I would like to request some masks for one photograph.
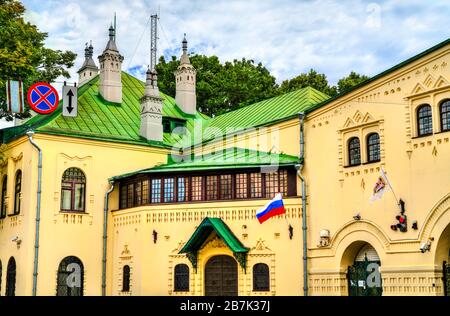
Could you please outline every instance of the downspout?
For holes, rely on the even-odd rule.
[[[105,196],[104,209],[103,230],[103,247],[102,268],[102,296],[106,296],[106,274],[107,252],[107,222],[108,218],[109,200],[109,196],[112,192],[114,189],[114,181],[110,181],[110,185],[111,185],[110,189],[106,192]]]
[[[304,165],[305,150],[304,135],[304,122],[305,116],[304,112],[299,113],[300,129],[300,164],[296,166],[297,170],[297,175],[301,181],[302,199],[302,220],[303,242],[303,284],[304,296],[308,296],[308,282],[307,249],[307,211],[306,207],[307,203],[306,190],[306,183],[305,179],[302,174],[302,172]]]
[[[39,249],[40,216],[41,198],[42,174],[42,150],[33,139],[34,131],[28,131],[26,134],[30,143],[34,147],[38,150],[38,175],[37,198],[36,214],[35,227],[35,233],[34,258],[33,279],[32,296],[36,296],[37,292],[37,281],[38,271]]]

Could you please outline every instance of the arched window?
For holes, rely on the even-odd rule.
[[[440,109],[441,127],[441,131],[449,131],[450,129],[450,100],[446,100],[440,105]]]
[[[367,153],[368,157],[367,161],[370,162],[376,162],[380,160],[380,139],[378,134],[376,133],[372,133],[368,135],[367,140]]]
[[[122,292],[129,292],[130,290],[130,267],[127,265],[126,264],[123,268],[123,281]]]
[[[432,129],[432,113],[431,106],[426,104],[421,106],[417,109],[417,122],[418,136],[423,136],[432,134],[433,130]]]
[[[84,270],[83,264],[79,258],[72,256],[70,256],[63,259],[60,263],[58,268],[57,277],[57,296],[83,296]]]
[[[175,276],[174,281],[175,279],[174,286],[174,291],[177,292],[188,292],[189,290],[189,267],[185,264],[179,264],[175,266],[175,270],[174,272]]]
[[[10,257],[7,268],[6,285],[5,297],[6,296],[15,296],[15,292],[16,274],[16,263],[14,257]]]
[[[6,216],[7,211],[6,208],[6,204],[7,186],[7,176],[4,176],[3,179],[2,183],[1,196],[0,216],[0,218],[5,218]]]
[[[61,193],[61,211],[81,212],[85,212],[85,198],[86,178],[84,174],[80,169],[76,168],[68,168],[64,173],[62,178]]]
[[[361,164],[361,153],[360,142],[358,137],[354,137],[349,140],[348,144],[348,148],[349,166],[353,166]]]
[[[269,268],[267,264],[262,263],[258,263],[253,266],[253,291],[269,291],[270,289],[270,283]]]
[[[21,205],[21,196],[22,178],[22,174],[21,170],[18,170],[16,174],[15,183],[14,203],[14,215],[16,215],[20,213]]]

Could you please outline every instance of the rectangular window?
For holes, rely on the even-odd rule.
[[[164,202],[167,203],[174,202],[174,178],[168,178],[164,179]]]
[[[218,180],[217,176],[207,176],[206,182],[207,181],[206,187],[207,193],[207,200],[217,200],[218,198]]]
[[[144,180],[142,183],[142,204],[145,205],[149,203],[149,180]]]
[[[135,185],[135,206],[139,206],[142,205],[142,183],[140,182],[136,182]]]
[[[248,175],[246,174],[236,174],[236,198],[239,199],[243,199],[247,198],[247,187],[248,189],[247,183]]]
[[[127,206],[128,208],[132,208],[134,205],[133,206],[134,200],[134,186],[133,184],[129,184],[127,187]]]
[[[179,177],[178,180],[178,185],[177,189],[178,195],[178,202],[186,202],[188,199],[188,178],[186,177]]]
[[[221,175],[220,178],[220,198],[225,200],[227,199],[231,199],[232,197],[232,176],[230,175]]]
[[[74,186],[74,210],[77,211],[84,211],[84,207],[85,203],[84,199],[85,197],[85,184],[79,183],[75,183]]]
[[[251,173],[250,176],[250,188],[251,198],[258,198],[262,197],[262,175],[259,173]]]
[[[192,201],[198,201],[202,200],[202,194],[203,188],[202,177],[198,176],[191,178],[192,184]]]
[[[279,178],[280,188],[280,192],[282,195],[284,197],[288,195],[288,175],[287,170],[283,170],[279,171]]]
[[[265,179],[266,177],[266,197],[269,198],[273,198],[278,192],[279,194],[279,188],[278,173],[274,172],[275,173],[270,173],[266,174]]]
[[[72,187],[71,184],[63,183],[62,184],[62,192],[61,209],[64,210],[71,210],[72,191]]]
[[[161,201],[161,179],[152,179],[151,196],[151,203],[160,203]]]

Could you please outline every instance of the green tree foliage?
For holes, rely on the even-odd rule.
[[[269,98],[278,94],[276,80],[261,63],[257,64],[252,60],[243,59],[221,64],[217,56],[194,55],[190,57],[190,61],[197,71],[197,102],[203,113],[210,115],[216,115],[239,108],[243,106]],[[159,63],[156,67],[158,74],[158,85],[161,91],[169,95],[175,96],[175,81],[174,72],[180,63],[174,55],[170,61],[166,61],[162,56]]]
[[[342,93],[359,84],[369,79],[369,77],[364,75],[357,74],[356,72],[352,71],[349,75],[339,80],[337,86],[337,91],[338,93]]]
[[[321,74],[316,71],[312,69],[307,73],[303,73],[296,77],[289,80],[283,81],[279,89],[281,93],[285,93],[304,88],[309,86],[330,96],[333,96],[337,94],[336,87],[329,85],[327,78],[325,74]]]
[[[39,81],[50,82],[61,76],[68,78],[70,77],[67,69],[73,66],[76,54],[69,51],[52,50],[44,46],[44,41],[47,37],[47,33],[39,32],[36,26],[24,21],[23,17],[25,10],[24,6],[17,0],[0,0],[0,118],[4,117],[9,121],[13,119],[13,114],[7,113],[6,96],[5,86],[8,79],[24,81],[24,94],[32,84]],[[23,119],[30,116],[28,106],[26,103],[26,112],[21,114],[15,114],[15,117]]]
[[[281,85],[277,85],[275,79],[261,63],[255,64],[253,60],[242,59],[222,64],[216,56],[194,55],[190,57],[192,65],[197,69],[197,103],[202,112],[211,116],[220,114],[285,93],[307,87],[312,87],[332,97],[368,79],[369,77],[352,72],[347,76],[339,80],[337,86],[330,85],[325,74],[319,73],[313,69],[292,79],[283,81]],[[172,56],[171,61],[166,61],[164,57],[160,58],[159,63],[156,67],[158,74],[158,85],[161,91],[175,97],[176,86],[174,73],[179,65],[178,57]]]

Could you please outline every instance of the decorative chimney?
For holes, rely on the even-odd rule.
[[[99,91],[101,95],[105,100],[116,103],[122,103],[122,91],[121,68],[124,58],[118,51],[115,41],[115,31],[112,25],[109,29],[109,40],[103,54],[99,56],[100,68],[100,74]]]
[[[80,86],[94,77],[98,74],[98,70],[99,70],[95,63],[95,62],[92,57],[93,57],[93,50],[92,41],[91,41],[89,47],[87,42],[86,44],[85,51],[85,60],[82,66],[78,71],[79,76],[78,85]]]
[[[183,53],[181,57],[180,64],[176,71],[174,72],[176,80],[176,102],[181,109],[184,113],[193,115],[197,113],[196,104],[196,72],[195,68],[191,65],[187,51],[187,46],[186,33],[182,43]]]
[[[157,75],[156,70],[151,71],[148,69],[146,73],[146,82],[144,95],[141,99],[141,114],[140,135],[148,140],[159,141],[163,141],[163,133],[162,116],[163,100],[160,95],[157,83]]]

